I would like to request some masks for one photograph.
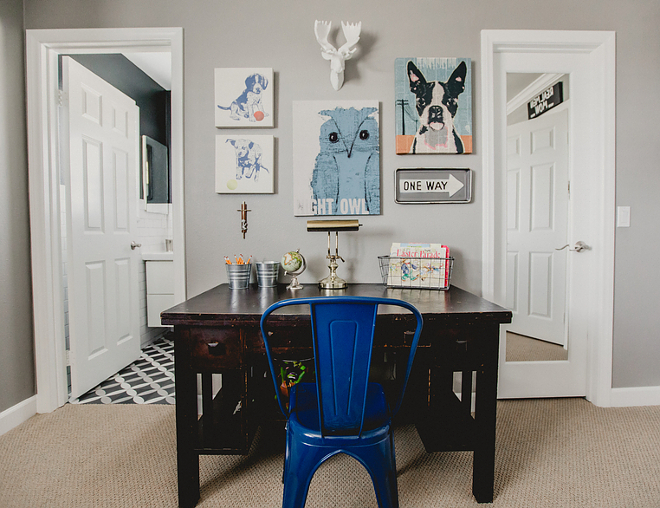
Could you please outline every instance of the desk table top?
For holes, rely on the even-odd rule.
[[[161,322],[166,325],[201,326],[221,326],[233,323],[250,324],[258,324],[262,314],[272,304],[282,299],[323,296],[364,296],[399,299],[404,300],[416,306],[423,315],[426,322],[430,320],[445,323],[501,324],[511,322],[512,312],[460,288],[452,286],[447,291],[433,290],[390,288],[380,284],[355,283],[342,290],[320,290],[316,284],[308,283],[301,289],[289,291],[284,283],[272,288],[259,288],[256,284],[242,290],[230,290],[228,284],[222,284],[169,309],[161,313]],[[287,308],[292,317],[305,314],[309,310],[296,306]],[[405,310],[393,307],[384,307],[379,313],[408,313]]]

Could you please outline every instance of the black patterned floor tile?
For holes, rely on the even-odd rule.
[[[164,337],[143,350],[138,360],[77,399],[70,403],[80,404],[175,404],[174,377],[174,345],[171,339]]]

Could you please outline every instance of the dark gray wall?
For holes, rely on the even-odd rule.
[[[34,395],[35,391],[35,378],[33,342],[29,214],[25,112],[23,7],[21,0],[1,0],[0,5],[0,412]]]
[[[342,252],[347,261],[339,273],[351,281],[377,281],[377,255],[386,253],[391,241],[440,241],[450,245],[456,258],[454,283],[479,294],[481,286],[481,197],[480,29],[537,29],[612,30],[617,31],[617,203],[632,206],[632,228],[617,230],[613,377],[615,387],[660,386],[660,311],[660,271],[655,269],[655,253],[660,245],[660,232],[655,219],[660,216],[660,201],[655,194],[660,185],[658,130],[653,112],[660,109],[657,85],[660,80],[660,46],[657,42],[657,28],[660,24],[660,3],[656,0],[582,0],[556,0],[549,9],[546,2],[513,0],[478,0],[467,2],[433,2],[426,0],[357,2],[353,0],[257,1],[250,4],[217,0],[182,2],[178,0],[25,0],[25,28],[65,28],[183,26],[185,42],[185,182],[188,291],[192,296],[225,280],[222,256],[240,252],[262,258],[278,259],[284,251],[300,247],[310,265],[302,281],[314,281],[326,275],[325,236],[306,232],[306,219],[293,217],[292,176],[292,100],[373,99],[381,101],[382,216],[361,218],[361,232],[344,234]],[[408,56],[455,56],[472,58],[474,154],[461,156],[394,156],[394,58]],[[214,194],[214,136],[219,133],[232,134],[238,131],[215,129],[213,113],[213,69],[217,67],[272,67],[276,74],[276,128],[257,132],[276,135],[276,195],[230,196]],[[463,205],[406,206],[393,203],[393,174],[397,167],[420,166],[468,167],[474,170],[474,203]],[[331,90],[328,62],[322,59],[313,32],[314,19],[363,22],[359,56],[347,63],[346,83],[339,92]],[[248,238],[241,238],[237,208],[245,198],[250,209]]]

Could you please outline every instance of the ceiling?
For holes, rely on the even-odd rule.
[[[543,75],[540,73],[507,73],[507,102],[515,97],[530,84]]]

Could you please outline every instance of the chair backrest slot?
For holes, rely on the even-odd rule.
[[[349,433],[361,431],[367,390],[368,376],[370,368],[377,304],[371,303],[323,303],[312,305],[315,354],[315,365],[318,385],[319,409],[319,420],[322,424],[324,433]]]

